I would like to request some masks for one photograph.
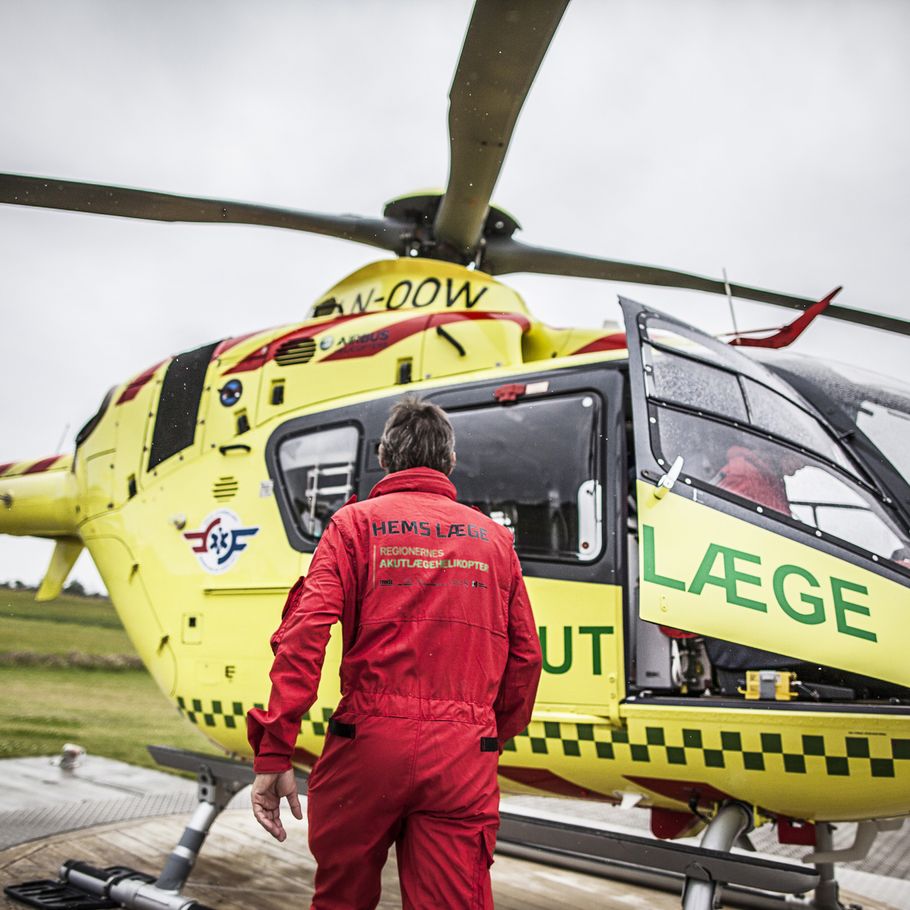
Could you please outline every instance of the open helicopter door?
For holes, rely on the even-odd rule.
[[[812,408],[788,385],[748,357],[687,324],[630,300],[620,298],[627,328],[636,456],[636,489],[639,548],[640,617],[646,621],[697,634],[743,655],[756,648],[757,669],[805,662],[910,687],[904,631],[910,602],[907,534],[889,510],[888,502]]]

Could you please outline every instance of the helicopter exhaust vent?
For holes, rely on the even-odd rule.
[[[278,348],[275,357],[275,361],[282,366],[289,366],[308,363],[313,358],[316,348],[316,342],[311,338],[290,339]]]
[[[230,500],[235,496],[239,488],[239,484],[236,478],[232,476],[221,477],[213,484],[213,496],[217,501],[222,502]]]

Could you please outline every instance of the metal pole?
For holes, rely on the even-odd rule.
[[[815,867],[820,877],[819,883],[815,890],[811,906],[817,910],[844,910],[843,906],[839,900],[839,886],[836,880],[834,863],[816,863]],[[818,821],[815,826],[816,842],[815,849],[816,853],[825,853],[833,850],[833,824]]]
[[[700,844],[702,848],[727,852],[741,835],[749,829],[752,823],[752,814],[744,805],[737,803],[728,803],[722,807],[706,829]],[[691,874],[687,874],[683,891],[683,910],[713,910],[715,892],[718,884],[696,865]]]
[[[177,893],[181,890],[191,873],[197,857],[212,824],[220,813],[220,807],[208,802],[200,802],[187,825],[179,842],[168,857],[163,870],[156,882],[156,887],[166,891]]]

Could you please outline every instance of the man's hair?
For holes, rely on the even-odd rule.
[[[453,468],[454,432],[446,413],[438,406],[422,400],[415,395],[408,395],[392,407],[383,431],[381,442],[383,463],[389,473],[417,467],[428,467],[448,475]]]

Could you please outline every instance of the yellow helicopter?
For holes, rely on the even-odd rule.
[[[447,409],[457,432],[459,495],[512,530],[539,625],[545,664],[534,721],[507,748],[500,763],[504,789],[634,803],[651,810],[654,834],[673,838],[692,832],[729,800],[750,807],[755,823],[775,820],[784,839],[812,844],[815,822],[887,820],[910,813],[910,672],[900,635],[910,600],[910,464],[906,458],[910,389],[779,352],[817,315],[907,335],[910,322],[855,309],[669,270],[540,248],[514,240],[516,220],[489,204],[516,120],[566,4],[477,1],[450,93],[450,172],[445,194],[397,198],[376,218],[333,215],[18,175],[0,175],[0,202],[162,221],[257,224],[344,238],[395,254],[345,277],[318,299],[306,321],[213,342],[147,366],[110,390],[68,454],[0,466],[0,532],[52,538],[57,544],[38,599],[56,597],[83,548],[90,552],[136,649],[163,691],[211,740],[238,757],[249,756],[243,715],[268,696],[269,641],[290,585],[306,568],[328,517],[354,493],[363,497],[382,474],[375,450],[388,407],[402,392],[417,392]],[[525,271],[699,290],[797,309],[796,322],[763,338],[737,334],[728,344],[643,304],[624,299],[625,330],[555,329],[540,322],[499,276]],[[302,724],[296,758],[306,767],[319,752],[338,693],[339,639],[330,646],[318,702]]]

